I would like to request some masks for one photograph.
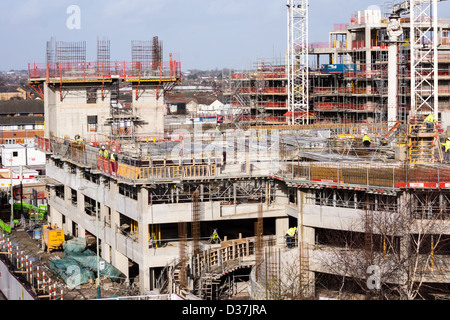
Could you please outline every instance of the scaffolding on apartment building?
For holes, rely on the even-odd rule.
[[[336,58],[340,64],[326,65],[312,75],[312,91],[314,111],[318,122],[367,122],[368,116],[372,118],[371,122],[378,123],[384,122],[383,111],[386,105],[387,93],[387,66],[386,45],[383,41],[385,30],[377,30],[376,36],[370,45],[371,53],[368,61],[366,52],[367,48],[364,40],[355,40],[350,43],[339,30],[330,32],[331,36],[330,42],[323,45],[311,44],[312,54],[319,56],[325,52],[329,54],[333,49],[337,51],[331,55],[338,54]],[[337,34],[344,37],[340,41],[333,39]],[[338,26],[334,29],[348,28],[348,25]],[[336,71],[330,71],[329,68],[335,65]],[[334,58],[331,62],[335,63]]]
[[[224,119],[227,121],[242,125],[244,123],[248,125],[258,125],[287,124],[289,118],[287,100],[287,72],[286,67],[282,59],[273,58],[275,59],[262,59],[257,61],[254,65],[252,69],[244,71],[236,71],[230,74],[230,85],[227,94],[231,97],[231,101],[234,111],[235,117]]]

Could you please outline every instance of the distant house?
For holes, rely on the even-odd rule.
[[[17,99],[21,99],[25,100],[27,97],[27,92],[23,89],[19,87],[9,86],[0,86],[0,100],[4,101],[5,100]]]
[[[200,95],[191,99],[187,104],[187,108],[189,112],[199,114],[219,114],[222,109],[223,109],[224,105],[215,95]]]
[[[167,107],[169,112],[166,113],[168,114],[172,114],[179,113],[184,114],[186,111],[186,98],[182,95],[184,94],[177,92],[175,92],[170,94],[165,97],[165,103]]]
[[[8,100],[6,101],[0,101],[0,144],[22,144],[33,143],[35,135],[43,132],[44,126],[44,105],[42,101],[38,100]]]

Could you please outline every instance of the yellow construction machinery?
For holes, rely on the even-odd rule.
[[[56,226],[58,225],[43,225],[43,231],[42,240],[43,250],[49,252],[52,250],[55,250],[62,249],[63,243],[65,242],[65,238],[64,231],[61,229]]]

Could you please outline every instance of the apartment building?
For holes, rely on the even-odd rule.
[[[335,24],[328,36],[328,42],[309,43],[310,67],[309,79],[310,117],[312,123],[381,123],[387,121],[388,89],[388,49],[389,39],[387,32],[388,16],[383,16],[380,9],[360,10],[351,15],[349,23]],[[236,71],[230,74],[230,85],[226,92],[232,103],[242,116],[238,119],[255,124],[288,124],[289,110],[288,109],[287,74],[285,62],[279,59],[257,61],[253,69],[245,71]],[[409,17],[400,18],[403,32],[398,42],[398,76],[397,115],[399,121],[407,122],[411,100],[411,62],[409,40],[410,25]],[[449,65],[450,43],[448,38],[450,27],[448,18],[439,18],[438,26],[439,42],[438,73],[439,118],[444,129],[448,127],[449,81]],[[424,64],[420,67],[426,72],[428,65]],[[424,95],[427,95],[427,88],[423,88]]]

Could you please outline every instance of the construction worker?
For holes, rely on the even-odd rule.
[[[79,134],[77,134],[74,139],[76,144],[79,145],[81,145],[83,141],[83,140]]]
[[[289,228],[286,233],[286,243],[288,248],[292,248],[293,242],[294,239],[297,232],[297,227],[291,227],[293,228]]]
[[[371,140],[369,136],[365,133],[362,139],[362,141],[365,147],[370,147],[371,143]]]
[[[99,151],[99,156],[102,157],[104,156],[105,147],[103,145]]]
[[[115,173],[116,171],[116,167],[117,169],[116,164],[117,164],[116,161],[116,154],[113,152],[112,151],[110,157],[111,171]]]
[[[443,142],[444,148],[444,162],[446,163],[450,163],[450,138],[449,136],[444,144]]]
[[[216,128],[216,136],[219,136],[223,134],[221,133],[219,125],[217,123]]]
[[[220,238],[217,232],[217,229],[214,229],[213,233],[210,239],[210,242],[213,243],[220,243]]]
[[[109,160],[109,155],[110,155],[108,150],[104,147],[102,148],[104,148],[103,155],[104,158]]]
[[[427,128],[427,132],[433,132],[434,127],[434,123],[437,121],[433,114],[431,113],[425,118],[424,123],[425,123]]]

